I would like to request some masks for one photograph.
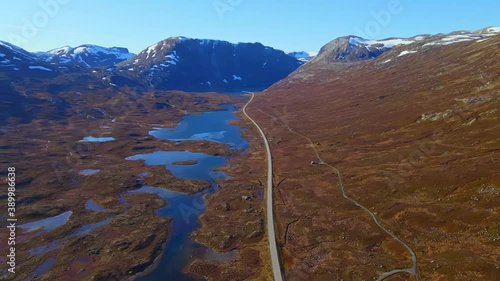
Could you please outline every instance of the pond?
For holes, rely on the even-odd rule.
[[[50,231],[60,226],[65,224],[69,219],[72,214],[72,211],[68,211],[63,213],[59,215],[47,218],[42,219],[24,224],[20,225],[19,224],[19,228],[25,229],[29,232],[36,230],[42,227],[44,231]]]
[[[212,174],[213,169],[224,164],[228,158],[220,156],[213,156],[202,153],[199,153],[187,151],[158,151],[148,154],[140,154],[125,158],[128,160],[143,160],[147,166],[163,165],[175,176],[179,178],[188,179],[210,180],[213,179]],[[190,160],[194,160],[198,162],[193,165],[175,165],[174,162],[184,161],[188,161]]]
[[[96,137],[88,136],[81,140],[79,141],[82,142],[95,142],[99,143],[113,141],[116,139],[112,137]]]
[[[198,179],[205,180],[211,183],[211,187],[193,195],[172,191],[161,187],[144,186],[129,193],[149,193],[156,194],[166,201],[167,205],[157,210],[158,215],[172,217],[171,228],[171,234],[164,251],[156,266],[142,276],[135,279],[139,281],[171,280],[182,281],[193,280],[193,276],[183,273],[183,269],[194,257],[209,260],[228,262],[236,258],[237,252],[219,253],[200,244],[195,242],[191,238],[190,234],[201,226],[197,218],[206,210],[203,198],[217,190],[216,179],[229,177],[224,173],[213,169],[225,165],[230,158],[228,157],[208,155],[203,153],[186,151],[158,151],[152,153],[135,155],[127,158],[127,160],[142,160],[147,165],[164,165],[174,176],[185,179]],[[202,113],[185,116],[176,128],[155,128],[149,134],[159,139],[180,142],[184,141],[203,140],[229,144],[232,149],[245,149],[249,143],[241,137],[241,128],[228,122],[239,118],[232,113],[238,109],[233,105],[225,104],[222,110]],[[180,161],[196,161],[195,165],[176,165],[172,163]]]
[[[227,121],[241,119],[232,113],[237,110],[237,106],[230,104],[222,104],[223,110],[207,112],[200,114],[195,114],[184,116],[176,128],[154,128],[149,134],[159,139],[174,141],[199,140],[205,140],[228,144],[237,149],[244,149],[249,143],[241,137],[241,128],[231,124]]]

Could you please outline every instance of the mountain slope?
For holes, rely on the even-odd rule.
[[[37,56],[21,48],[9,43],[0,40],[0,71],[5,75],[11,75],[19,77],[52,77],[56,74],[57,69],[39,61]]]
[[[259,43],[241,43],[235,44],[224,41],[214,40],[191,39],[182,37],[172,37],[149,47],[134,57],[118,65],[116,75],[112,79],[113,83],[119,84],[124,79],[138,80],[161,89],[177,89],[191,91],[239,90],[247,88],[265,88],[280,80],[299,67],[303,63],[283,52],[263,45]]]
[[[276,179],[281,179],[276,215],[280,232],[285,234],[283,254],[287,276],[310,280],[371,279],[397,268],[408,268],[411,264],[408,251],[381,231],[366,212],[344,198],[336,175],[329,167],[308,164],[317,159],[312,147],[316,148],[324,161],[340,170],[347,195],[358,201],[372,211],[383,225],[405,242],[415,251],[421,280],[498,280],[497,259],[500,215],[494,210],[500,203],[498,128],[500,101],[500,36],[488,31],[486,35],[475,32],[459,32],[431,37],[409,44],[396,47],[371,60],[352,63],[332,61],[335,52],[323,48],[323,53],[288,77],[255,97],[254,106],[248,109],[268,136],[272,147]],[[411,276],[399,273],[399,278],[410,280]]]
[[[350,63],[373,59],[395,48],[401,49],[408,45],[425,47],[446,45],[461,42],[476,40],[484,40],[499,33],[499,28],[491,27],[475,31],[459,31],[448,34],[443,34],[429,35],[427,34],[414,36],[409,38],[390,38],[378,40],[370,40],[355,36],[346,36],[335,39],[323,47],[321,49],[318,55],[308,65],[316,64],[324,66],[333,67],[332,63]]]

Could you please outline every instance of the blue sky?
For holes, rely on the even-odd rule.
[[[308,51],[317,51],[325,44],[337,37],[347,35],[358,35],[374,39],[390,37],[406,37],[426,33],[444,33],[456,30],[474,30],[489,26],[500,26],[500,1],[492,0],[461,1],[413,0],[352,0],[348,1],[320,0],[122,0],[0,0],[0,40],[11,42],[31,51],[43,51],[66,45],[75,46],[88,43],[107,47],[116,46],[126,47],[136,53],[153,44],[168,37],[181,35],[186,37],[219,39],[235,42],[258,42],[287,51],[303,50]]]

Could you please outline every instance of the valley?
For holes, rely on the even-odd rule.
[[[106,48],[88,44],[33,53],[0,40],[0,174],[7,176],[8,167],[16,167],[17,273],[14,278],[1,267],[0,280],[230,280],[495,280],[500,278],[499,249],[499,119],[500,28],[490,27],[479,30],[376,40],[352,36],[340,37],[326,44],[316,56],[305,52],[286,52],[256,43],[231,43],[219,40],[170,37],[133,54],[121,47]],[[7,252],[9,231],[0,230],[0,251]]]

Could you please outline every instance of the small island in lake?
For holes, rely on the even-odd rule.
[[[184,166],[194,165],[198,164],[198,161],[194,160],[188,160],[184,161],[176,161],[171,163],[174,165],[186,165]]]

